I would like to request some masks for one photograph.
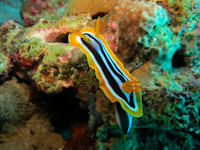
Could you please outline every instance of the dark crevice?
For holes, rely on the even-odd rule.
[[[99,12],[97,13],[93,15],[92,14],[92,19],[96,19],[100,16],[101,17],[103,17],[109,13],[106,12]]]
[[[56,40],[52,42],[68,43],[69,43],[69,42],[68,38],[70,33],[64,33],[60,34],[57,38],[56,36]]]
[[[69,89],[64,89],[62,92],[53,94],[48,94],[41,92],[35,91],[35,93],[33,93],[34,97],[32,100],[32,102],[44,110],[48,115],[50,119],[50,121],[53,126],[55,130],[54,131],[58,133],[63,134],[66,130],[68,131],[72,131],[74,126],[77,124],[82,123],[88,123],[89,117],[88,109],[82,108],[79,104],[81,100],[76,97],[73,88],[67,88]]]
[[[177,51],[176,51],[173,56],[172,59],[172,67],[175,68],[180,68],[186,66],[185,56],[184,53],[184,49],[182,49]]]
[[[18,76],[17,73],[18,72],[17,69],[14,69],[10,71],[6,76],[0,75],[0,85],[1,85],[7,81],[12,80],[14,78],[16,78],[19,83],[25,83],[29,85],[33,84],[32,83],[32,79],[31,81],[29,77],[28,79],[28,76],[26,72],[24,71],[20,71],[20,74],[23,75],[23,79]]]

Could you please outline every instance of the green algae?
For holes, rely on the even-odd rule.
[[[62,62],[60,61],[60,57],[66,57],[67,52],[71,50],[73,47],[69,45],[59,43],[56,43],[48,45],[43,55],[43,58],[41,63],[38,67],[37,70],[33,76],[34,77],[32,77],[38,86],[39,89],[43,90],[48,93],[61,91],[62,90],[61,88],[66,81],[69,76],[71,70],[70,65],[68,62],[71,58],[67,58],[65,59],[70,59],[65,61],[67,62]],[[68,70],[66,69],[67,67],[68,69]]]
[[[0,51],[0,75],[3,75],[7,70],[9,64],[9,60],[8,57],[7,57],[2,53]]]
[[[80,63],[77,67],[76,65],[83,55],[82,56],[80,51],[75,51],[75,47],[71,46],[68,44],[62,43],[62,41],[48,41],[48,37],[50,38],[56,35],[55,39],[58,38],[60,33],[62,37],[63,36],[72,29],[78,29],[89,21],[90,19],[89,15],[78,15],[80,16],[67,17],[65,16],[56,20],[50,20],[42,19],[35,25],[27,29],[28,37],[24,40],[20,46],[20,56],[24,58],[31,59],[32,61],[38,63],[34,70],[30,71],[30,74],[32,74],[32,78],[35,82],[37,86],[40,90],[43,90],[48,93],[61,91],[63,87],[70,85],[70,80],[76,80],[76,78],[79,73],[78,69],[83,68]],[[35,37],[35,30],[39,30],[37,31],[44,34],[47,32],[46,36],[39,38],[39,36]],[[52,34],[48,31],[56,32],[56,34]],[[92,81],[89,82],[92,84]]]
[[[63,17],[59,19],[61,20],[51,21],[44,19],[40,19],[39,22],[32,28],[39,29],[52,28],[67,27],[71,29],[72,28],[78,28],[81,24],[89,19],[89,16],[87,15],[79,15],[81,16],[76,16],[69,18]]]
[[[41,28],[42,29],[48,27],[48,20],[41,19],[34,27],[34,28],[38,29],[36,28]]]
[[[66,54],[68,50],[72,49],[72,46],[59,43],[55,43],[53,44],[48,46],[46,51],[44,55],[43,62],[43,63],[48,65],[52,65],[60,63],[59,58],[59,56],[65,55]]]
[[[19,46],[21,43],[21,39],[23,39],[23,35],[27,32],[24,32],[24,28],[20,25],[12,21],[7,22],[5,25],[2,25],[6,27],[2,27],[0,35],[1,36],[0,40],[0,44],[1,50],[2,51],[8,56],[18,52],[19,48]]]
[[[26,58],[30,58],[28,59],[35,57],[37,57],[44,48],[45,48],[46,44],[42,43],[41,39],[39,38],[31,37],[33,38],[25,39],[20,46],[20,55]]]
[[[99,129],[97,132],[97,136],[100,141],[103,142],[107,141],[108,139],[114,137],[118,136],[119,137],[123,135],[122,129],[121,131],[116,125],[110,125],[107,123],[105,123],[104,127]]]
[[[83,75],[76,76],[74,79],[75,79],[74,84],[79,85],[84,84],[82,83],[87,84],[88,87],[97,86],[98,86],[98,81],[94,79],[96,78],[95,74],[95,71],[91,69],[88,71],[87,72],[87,73]],[[77,74],[79,71],[80,70],[77,70]]]
[[[81,15],[83,16],[78,16],[69,20],[65,22],[65,25],[71,27],[71,28],[79,26],[77,25],[82,23],[80,22],[82,22],[87,18],[88,20],[88,16],[86,15]],[[63,21],[62,20],[58,21],[60,22],[61,25]]]
[[[53,76],[52,76],[51,72],[50,67],[49,67],[46,65],[41,64],[38,68],[36,72],[33,77],[33,78],[38,86],[38,89],[43,90],[47,93],[49,93],[61,91],[61,85],[62,81],[58,78],[60,78],[60,75],[56,76],[57,77]]]

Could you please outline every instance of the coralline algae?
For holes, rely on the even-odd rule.
[[[21,12],[23,19],[24,17],[24,22],[25,26],[31,26],[39,21],[39,19],[48,19],[48,20],[52,19],[52,20],[63,16],[64,15],[66,11],[66,7],[68,6],[67,0],[31,0],[24,0],[23,7],[22,5]]]

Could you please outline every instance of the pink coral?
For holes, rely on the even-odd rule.
[[[67,0],[60,1],[58,0],[23,0],[25,1],[23,6],[22,9],[21,13],[24,18],[24,21],[26,26],[30,26],[37,22],[39,19],[48,16],[50,19],[51,17],[49,16],[53,15],[51,16],[58,15],[56,14],[60,12],[57,10],[61,8],[59,7],[64,7],[67,1]],[[53,16],[52,18],[54,18]]]
[[[109,44],[109,46],[113,52],[116,52],[117,50],[119,39],[118,33],[119,31],[119,27],[117,22],[111,20],[111,21],[108,22],[108,28],[107,32],[103,35],[106,40]]]
[[[72,54],[71,51],[68,51],[64,56],[60,56],[59,59],[61,63],[67,63],[69,58],[70,60],[72,58]]]
[[[30,59],[26,59],[28,58],[23,57],[19,54],[15,53],[13,56],[13,60],[14,58],[15,60],[21,67],[21,68],[26,69],[31,67],[32,65],[33,67],[33,61]]]
[[[34,24],[34,20],[30,19],[28,16],[24,16],[24,19],[25,23],[24,21],[25,26],[30,26]]]
[[[7,22],[1,26],[1,30],[5,29],[9,26],[13,24],[13,22],[11,21],[9,21]]]
[[[42,9],[47,9],[48,7],[47,1],[45,0],[26,0],[25,2],[26,8],[25,9],[29,11],[32,15],[40,14]]]

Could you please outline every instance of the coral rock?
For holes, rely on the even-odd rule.
[[[167,24],[168,22],[168,16],[166,11],[160,6],[150,1],[149,2],[141,1],[123,1],[119,1],[119,2],[115,9],[115,13],[112,18],[119,20],[119,40],[120,38],[118,50],[124,61],[129,63],[133,60],[135,64],[134,68],[141,66],[146,61],[150,60],[155,63],[162,65],[162,67],[167,69],[171,68],[171,60],[180,43],[179,44],[180,39],[178,37],[174,36]]]
[[[38,19],[44,18],[49,19],[53,19],[61,17],[65,14],[65,10],[67,5],[67,0],[61,0],[63,1],[57,0],[24,0],[24,3],[21,10],[21,13],[24,19],[25,25],[26,26],[30,26],[34,24],[40,20]]]
[[[2,129],[4,130],[8,130],[16,125],[21,124],[26,118],[30,116],[34,108],[31,102],[29,101],[30,97],[30,91],[29,87],[25,84],[22,84],[18,83],[16,79],[14,78],[11,80],[6,82],[0,86],[0,119],[1,123],[2,121],[4,122],[1,126]]]
[[[79,0],[71,0],[68,11],[68,13],[73,14],[88,13],[93,16],[97,15],[99,12],[99,15],[104,14],[104,15],[112,11],[113,7],[115,6],[116,0],[94,0],[96,1],[90,0],[83,0],[85,1]]]

